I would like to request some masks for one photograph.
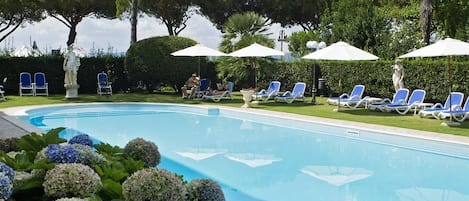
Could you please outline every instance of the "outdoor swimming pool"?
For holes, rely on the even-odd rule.
[[[283,201],[287,200],[304,201],[394,201],[415,200],[462,201],[469,200],[469,147],[465,145],[439,142],[387,134],[363,129],[333,126],[326,124],[288,119],[273,115],[262,115],[219,108],[160,104],[91,104],[91,105],[57,106],[28,110],[27,115],[19,118],[45,130],[58,127],[68,128],[64,136],[68,138],[78,133],[86,133],[101,141],[115,145],[124,146],[129,140],[139,137],[155,142],[164,158],[159,166],[184,175],[185,179],[208,177],[218,181],[222,186],[228,201],[251,200]]]

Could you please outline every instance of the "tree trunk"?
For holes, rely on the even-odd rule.
[[[137,0],[132,0],[132,4],[131,19],[130,18],[131,24],[131,38],[130,43],[131,45],[137,41],[137,21],[138,9]]]
[[[71,25],[68,38],[67,45],[68,46],[69,46],[75,42],[75,39],[77,34],[76,30],[77,22],[76,24],[75,23],[71,24]]]
[[[420,9],[421,19],[421,25],[422,37],[425,44],[425,45],[429,45],[430,43],[431,26],[432,18],[432,0],[422,0],[421,3]]]

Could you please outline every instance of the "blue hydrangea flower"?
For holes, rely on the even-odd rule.
[[[73,137],[69,140],[69,144],[80,144],[89,146],[93,146],[93,142],[91,138],[86,134],[80,134],[82,135],[78,135]]]
[[[4,175],[0,175],[0,200],[7,200],[11,195],[13,191],[13,186],[12,181],[8,176]]]
[[[1,162],[0,163],[0,174],[7,176],[10,180],[13,180],[15,176],[15,172],[12,168],[5,164]]]
[[[55,144],[50,144],[45,152],[45,154],[49,159],[51,161],[55,163],[75,163],[79,161],[78,153],[73,147],[69,146],[62,146]]]

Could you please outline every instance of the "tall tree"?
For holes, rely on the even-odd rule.
[[[256,0],[209,0],[211,1],[203,0],[194,0],[195,4],[199,6],[199,10],[200,14],[207,17],[219,30],[223,30],[223,27],[229,17],[235,14],[240,13],[251,11],[258,13],[263,13],[263,8],[261,7],[262,1]],[[267,0],[265,1],[271,1]]]
[[[98,18],[103,17],[107,17],[112,18],[116,16],[116,11],[115,0],[39,0],[44,8],[50,16],[56,19],[65,25],[70,29],[67,42],[66,41],[67,46],[68,46],[74,43],[77,34],[76,30],[77,26],[82,20],[85,17],[93,15]]]
[[[438,32],[442,35],[460,39],[465,40],[469,39],[469,1],[465,0],[446,0],[444,1],[437,1],[433,2],[434,9],[433,10],[433,20]]]
[[[125,16],[126,13],[130,13],[129,19],[130,19],[131,26],[131,30],[130,43],[131,45],[137,41],[137,34],[138,14],[139,10],[138,6],[139,4],[139,0],[116,0],[116,7],[117,17],[121,17]]]
[[[376,54],[376,47],[383,44],[381,38],[389,35],[390,25],[390,21],[377,14],[374,4],[370,4],[370,0],[342,0],[334,3],[332,12],[323,17],[322,23],[326,25],[322,27],[322,40],[327,40],[329,44],[342,40],[350,43],[353,45],[362,49],[366,49]],[[350,12],[350,8],[353,8],[354,12]],[[324,33],[327,33],[331,35],[325,35]]]
[[[18,28],[26,22],[33,22],[42,20],[44,17],[42,14],[43,10],[39,9],[37,4],[33,1],[29,0],[14,0],[16,1],[8,0],[0,0],[0,43],[4,40]]]
[[[169,35],[177,35],[183,30],[187,27],[186,21],[191,17],[191,13],[189,9],[191,5],[191,0],[180,0],[176,1],[170,0],[141,0],[141,5],[142,11],[151,16],[153,16],[159,19],[164,23],[167,28]]]
[[[430,44],[431,25],[432,21],[432,0],[422,0],[421,3],[420,7],[421,23],[422,38],[425,44],[428,45]]]
[[[291,0],[287,1],[283,0],[265,0],[260,2],[261,6],[263,9],[264,15],[270,19],[274,23],[279,23],[283,26],[299,25],[305,30],[309,30],[318,29],[320,25],[322,15],[329,3],[334,1],[328,0],[311,0],[307,1],[303,0]]]
[[[228,18],[227,22],[225,23],[223,31],[223,38],[220,49],[225,52],[232,52],[250,45],[255,42],[270,47],[274,47],[274,40],[268,38],[269,33],[267,27],[267,21],[259,15],[253,12],[245,12],[247,13],[235,14]],[[217,64],[218,76],[221,78],[229,78],[238,82],[241,81],[246,81],[250,80],[251,84],[248,86],[255,86],[254,81],[258,73],[262,73],[262,69],[255,69],[258,67],[264,65],[251,65],[252,61],[240,58],[226,57],[227,58],[222,58],[218,66]]]

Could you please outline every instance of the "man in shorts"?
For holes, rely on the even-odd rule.
[[[193,73],[189,79],[188,77],[188,79],[183,87],[181,87],[182,95],[183,98],[191,98],[193,97],[196,90],[200,85],[200,83],[199,79],[196,74],[197,73]]]

